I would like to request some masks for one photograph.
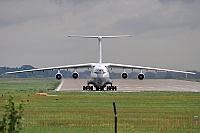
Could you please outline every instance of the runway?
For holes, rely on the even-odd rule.
[[[148,91],[170,91],[189,92],[200,92],[200,83],[198,82],[185,81],[181,80],[165,79],[153,79],[149,80],[147,79],[140,81],[141,80],[125,79],[113,79],[113,85],[116,85],[117,87],[117,91],[120,92],[129,92]],[[82,91],[82,86],[86,85],[87,81],[87,79],[63,79],[60,85],[56,90],[59,91]]]

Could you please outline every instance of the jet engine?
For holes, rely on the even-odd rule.
[[[55,76],[57,80],[61,80],[63,76],[62,75],[62,74],[58,72]]]
[[[128,77],[128,73],[127,72],[123,72],[121,75],[121,76],[123,79],[127,79]]]
[[[76,79],[80,76],[79,75],[77,72],[73,72],[72,74],[72,78],[75,79]]]
[[[146,76],[142,73],[139,73],[137,77],[139,80],[143,80],[145,77]]]

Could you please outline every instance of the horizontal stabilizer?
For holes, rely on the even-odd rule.
[[[102,63],[102,49],[101,42],[102,38],[112,38],[127,37],[133,37],[130,35],[124,35],[110,36],[98,35],[100,36],[91,36],[77,35],[68,35],[68,37],[73,37],[88,38],[97,38],[99,43],[99,63]]]
[[[101,37],[101,35],[97,36],[91,36],[77,35],[68,35],[68,37],[74,37],[87,38],[113,38],[126,37],[131,37],[131,35],[124,35],[110,36],[106,36],[102,35]]]

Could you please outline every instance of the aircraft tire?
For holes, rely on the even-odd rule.
[[[115,87],[113,86],[111,86],[111,90],[114,91]]]
[[[90,90],[92,88],[90,86],[86,86],[86,90]]]
[[[86,86],[83,86],[83,91],[87,90],[86,89]]]
[[[117,86],[114,86],[114,90],[117,91]]]
[[[108,86],[108,91],[111,91],[111,86]]]
[[[93,86],[90,86],[90,90],[93,91]]]

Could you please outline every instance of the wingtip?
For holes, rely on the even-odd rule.
[[[186,74],[191,74],[195,75],[197,73],[191,72],[186,72]]]

